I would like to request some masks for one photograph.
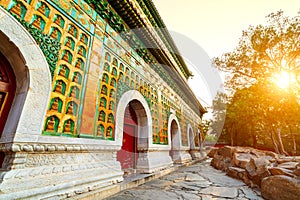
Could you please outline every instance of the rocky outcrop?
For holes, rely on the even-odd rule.
[[[261,192],[264,198],[272,200],[295,200],[300,198],[300,180],[295,178],[290,177],[283,175],[274,175],[276,176],[271,176],[266,178],[262,180],[262,183]]]
[[[263,197],[267,199],[277,200],[286,199],[296,199],[300,197],[300,157],[284,157],[269,151],[263,151],[246,147],[238,147],[226,146],[224,147],[215,149],[207,155],[213,158],[211,162],[212,166],[220,170],[224,171],[230,176],[242,180],[251,187],[256,188],[261,188]]]

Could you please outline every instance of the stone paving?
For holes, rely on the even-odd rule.
[[[146,183],[135,188],[123,191],[113,196],[106,199],[107,200],[126,200],[130,199],[139,200],[196,200],[224,200],[228,199],[245,200],[260,200],[264,199],[260,196],[260,192],[251,189],[242,182],[227,176],[224,172],[217,170],[210,166],[210,159],[209,159],[191,166],[182,168],[168,175],[161,177],[160,178]]]

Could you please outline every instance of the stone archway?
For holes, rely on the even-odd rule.
[[[188,162],[192,160],[191,156],[189,153],[190,147],[182,146],[181,141],[181,130],[179,121],[176,116],[176,115],[172,113],[169,118],[168,123],[168,132],[170,144],[170,149],[169,154],[172,159],[173,163],[183,163]]]
[[[28,154],[32,154],[33,148],[27,151],[20,146],[35,145],[40,139],[44,119],[51,90],[51,76],[47,61],[42,51],[26,29],[11,15],[4,9],[0,6],[0,51],[10,65],[15,77],[15,94],[1,135],[0,142],[3,146],[0,153],[5,152],[0,155],[5,157],[1,167],[2,172],[0,173],[2,178],[1,187],[1,192],[8,193],[6,198],[19,198],[21,199],[29,193],[19,193],[21,185],[19,183],[26,179],[26,175],[29,171],[27,166],[25,165],[26,159],[19,160],[20,156],[26,158]],[[17,178],[13,174],[18,174],[22,170],[25,175]],[[23,165],[22,169],[14,166],[16,165]],[[14,188],[10,187],[13,182]]]
[[[10,65],[5,56],[4,57],[0,51],[0,138],[2,134],[2,131],[6,123],[7,117],[11,107],[15,94],[15,76],[13,71]]]
[[[151,113],[147,103],[142,95],[138,91],[132,90],[123,94],[120,100],[117,108],[116,117],[116,130],[115,134],[116,138],[116,143],[121,147],[117,154],[117,160],[120,162],[124,172],[127,173],[141,172],[145,169],[149,169],[149,158],[147,153],[149,146],[150,142],[152,142],[152,128],[151,124],[152,122]]]
[[[169,153],[169,154],[173,161],[174,161],[178,160],[176,159],[177,152],[180,148],[180,131],[178,123],[174,120],[172,120],[170,129],[171,143],[171,149]]]
[[[117,152],[117,159],[121,164],[122,170],[126,173],[135,173],[138,169],[137,165],[139,156],[139,152],[141,148],[138,146],[148,146],[147,141],[147,134],[143,130],[147,125],[147,116],[145,110],[142,105],[138,100],[132,100],[126,107],[124,117],[123,131],[122,144],[121,150]]]
[[[195,136],[192,128],[190,124],[189,123],[187,130],[189,138],[189,145],[190,149],[189,152],[193,160],[197,159],[199,152],[196,149],[195,140]]]
[[[197,132],[199,147],[201,151],[203,148],[203,139],[201,133],[201,132],[198,128]]]
[[[188,125],[188,129],[189,143],[190,149],[195,149],[195,140],[193,139],[195,139],[192,127],[190,126],[192,125]]]
[[[168,135],[170,136],[169,141],[170,139],[170,149],[169,154],[172,159],[173,162],[175,163],[180,162],[180,157],[181,135],[180,126],[179,122],[177,118],[174,114],[171,114],[168,121]]]
[[[15,96],[9,113],[7,119],[7,123],[5,125],[2,133],[1,142],[7,143],[15,141],[23,142],[24,138],[22,135],[27,134],[25,142],[32,136],[41,134],[43,122],[51,89],[51,80],[50,71],[46,60],[41,50],[35,41],[19,22],[0,6],[0,52],[3,54],[10,64],[14,72],[16,80],[16,87]]]

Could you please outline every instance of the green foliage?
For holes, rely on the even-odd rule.
[[[207,135],[211,124],[213,122],[210,120],[203,120],[201,124],[202,130],[204,135]]]
[[[214,59],[215,65],[221,70],[229,73],[231,78],[226,81],[226,87],[233,93],[226,98],[223,98],[222,102],[227,104],[225,125],[221,137],[232,145],[241,145],[268,148],[272,148],[271,143],[277,152],[286,154],[285,148],[290,152],[295,152],[297,146],[296,139],[300,134],[298,125],[300,120],[300,46],[300,21],[299,17],[290,18],[283,16],[283,11],[271,14],[267,16],[268,22],[267,26],[259,25],[255,27],[251,26],[243,33],[238,46],[233,52],[226,53],[219,58]],[[282,72],[289,72],[290,82],[294,76],[293,83],[284,88],[279,88],[273,76]],[[220,112],[220,108],[216,107],[214,113],[218,116],[224,115],[224,112]]]
[[[205,141],[208,142],[216,142],[217,140],[217,136],[216,135],[208,134],[209,135],[205,135]]]
[[[245,32],[244,30],[238,46],[233,52],[226,53],[219,58],[214,58],[214,64],[222,71],[228,72],[233,76],[227,82],[227,86],[230,88],[242,88],[253,84],[259,81],[262,82],[268,82],[274,73],[285,70],[286,71],[293,72],[298,76],[297,83],[292,88],[299,91],[300,59],[300,21],[299,17],[289,18],[283,16],[283,12],[279,10],[279,12],[271,14],[267,16],[268,22],[267,26],[259,25],[255,27],[251,25]]]

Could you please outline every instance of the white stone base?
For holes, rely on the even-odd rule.
[[[104,152],[98,153],[85,153],[51,154],[41,154],[27,155],[27,159],[24,169],[14,169],[7,172],[2,172],[2,182],[0,186],[1,194],[0,195],[0,199],[34,199],[49,198],[62,199],[86,192],[98,189],[102,187],[106,187],[115,183],[123,181],[123,173],[119,162],[114,161],[111,153]],[[28,159],[32,155],[34,159]],[[33,161],[38,161],[34,163]]]
[[[194,150],[190,150],[189,153],[190,153],[193,160],[197,160],[202,159],[206,157],[206,153],[204,151],[200,151],[200,149],[192,149]]]
[[[182,164],[187,162],[191,162],[192,160],[192,158],[189,152],[187,151],[189,150],[173,150],[173,158],[172,158],[174,163],[178,164]]]
[[[141,153],[139,153],[139,156],[137,166],[137,172],[140,173],[152,173],[160,170],[165,169],[172,166],[173,164],[173,162],[170,156],[169,155],[169,150],[159,150],[157,151],[152,151]]]

